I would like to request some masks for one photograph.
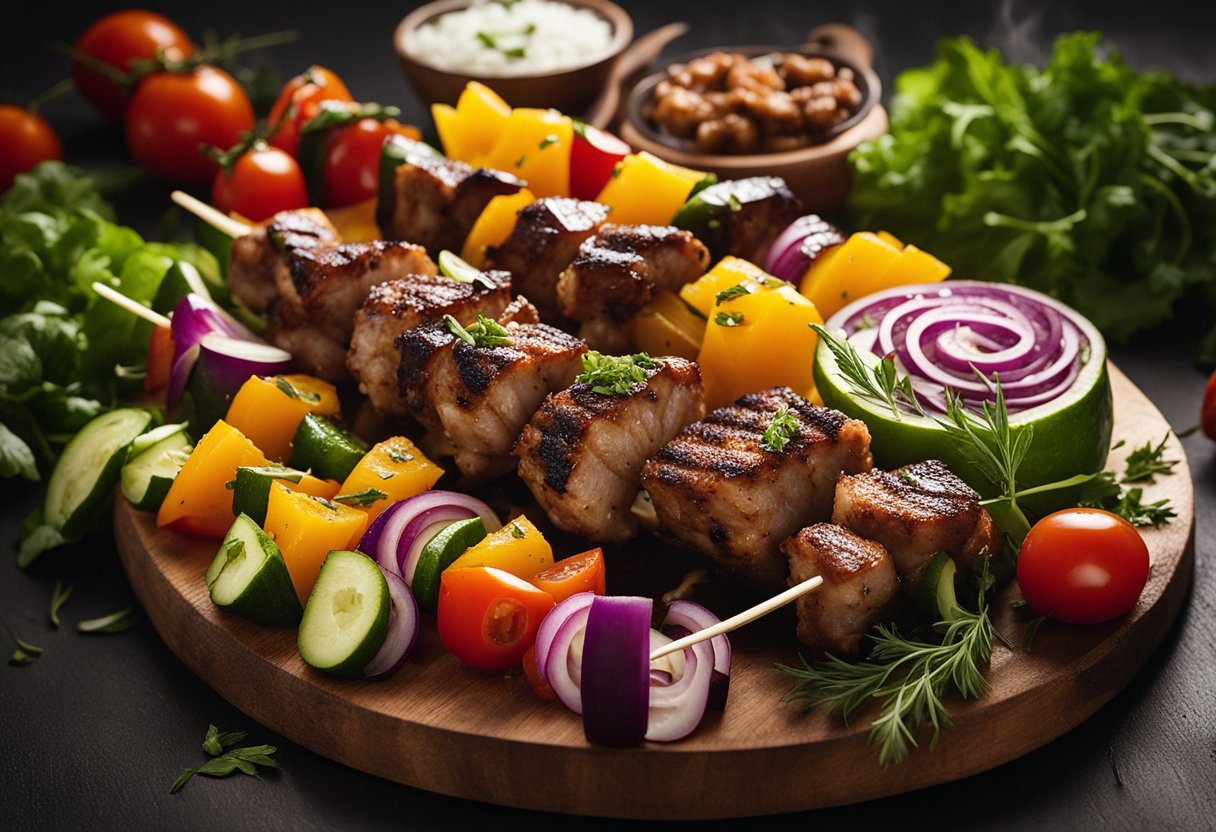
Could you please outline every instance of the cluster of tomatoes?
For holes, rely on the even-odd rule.
[[[417,132],[394,121],[395,109],[356,104],[344,83],[331,71],[315,66],[286,83],[261,129],[256,129],[255,111],[245,90],[230,73],[210,62],[215,56],[199,49],[179,26],[161,15],[137,9],[112,13],[94,22],[75,43],[72,79],[78,92],[109,120],[122,125],[130,157],[158,177],[179,184],[212,185],[212,199],[219,208],[258,222],[278,211],[316,204],[337,208],[375,197],[380,148],[388,134],[398,133],[417,138]],[[0,108],[0,192],[10,185],[14,176],[47,159],[63,159],[61,143],[50,125],[32,109],[3,104]],[[327,111],[324,125],[310,131],[308,123]],[[304,143],[301,138],[312,131],[318,134]]]

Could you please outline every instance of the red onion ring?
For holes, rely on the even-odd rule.
[[[799,281],[816,258],[826,250],[845,241],[844,235],[836,228],[816,215],[801,216],[781,232],[770,247],[764,266],[765,271],[775,277],[794,283]]]
[[[683,651],[684,664],[683,673],[669,684],[657,684],[651,679],[649,690],[647,728],[644,736],[646,740],[671,742],[687,736],[698,726],[706,711],[713,675],[714,651],[709,641],[701,641]],[[669,638],[656,631],[651,631],[650,650],[671,642]]]
[[[396,672],[413,651],[419,631],[419,608],[412,594],[400,576],[381,567],[388,586],[391,603],[389,627],[384,644],[360,674],[361,678],[371,681],[382,679]]]
[[[442,490],[431,490],[394,503],[382,512],[365,532],[357,547],[359,551],[374,557],[382,569],[402,577],[409,584],[421,550],[429,538],[424,533],[430,526],[480,516],[488,533],[501,528],[501,524],[492,509],[483,502],[468,495]]]
[[[732,654],[730,641],[726,634],[720,634],[709,640],[713,653],[713,669],[707,709],[713,711],[725,710],[729,689]],[[678,629],[687,633],[703,630],[720,623],[719,618],[703,606],[694,602],[679,599],[670,604],[662,630],[674,639],[682,636],[672,634]]]

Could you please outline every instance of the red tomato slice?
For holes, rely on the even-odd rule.
[[[522,663],[525,674],[534,692],[541,698],[547,701],[553,701],[557,699],[556,693],[547,682],[542,678],[537,669],[535,657],[535,646],[533,645],[525,652]]]
[[[618,162],[631,152],[631,148],[625,142],[613,135],[588,125],[582,125],[576,130],[570,156],[570,188],[572,196],[579,199],[592,200],[599,194],[611,177]]]
[[[449,651],[466,664],[483,669],[506,669],[520,661],[528,648],[533,645],[541,620],[555,605],[552,596],[510,573],[491,567],[471,567],[445,570],[441,576],[437,618],[440,640]]]
[[[559,603],[574,594],[589,591],[599,595],[605,595],[606,583],[604,560],[601,548],[597,548],[566,558],[542,570],[529,580],[532,584],[552,595],[555,602]]]

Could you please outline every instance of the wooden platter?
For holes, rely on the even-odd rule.
[[[1049,742],[1085,720],[1126,684],[1160,643],[1185,601],[1193,567],[1193,496],[1189,470],[1180,443],[1171,435],[1166,457],[1181,460],[1174,473],[1145,488],[1145,499],[1170,498],[1179,515],[1168,526],[1143,531],[1153,559],[1149,582],[1135,610],[1121,620],[1093,627],[1042,626],[1030,652],[994,647],[989,691],[979,702],[951,702],[954,727],[944,732],[935,750],[917,749],[905,763],[882,769],[867,742],[868,719],[846,727],[824,715],[779,701],[790,685],[772,665],[798,661],[792,610],[777,613],[733,634],[734,658],[729,704],[724,714],[709,715],[692,737],[678,743],[611,750],[587,745],[578,716],[534,696],[522,675],[474,671],[443,651],[428,615],[416,654],[396,676],[375,684],[332,679],[305,666],[296,650],[295,631],[266,628],[220,611],[211,604],[202,578],[216,545],[157,529],[152,518],[118,499],[114,523],[120,556],[135,591],[163,640],[197,675],[250,717],[326,757],[390,780],[453,796],[530,809],[601,816],[658,819],[724,818],[802,810],[867,800],[962,778],[1009,761]],[[607,551],[611,592],[659,594],[702,563],[691,555],[641,540]],[[1116,415],[1115,434],[1130,445],[1159,440],[1170,428],[1160,413],[1124,375],[1112,367]],[[1018,589],[1010,586],[993,603],[995,626],[1018,645],[1029,616],[1010,607]],[[693,596],[725,616],[751,601],[712,583]]]

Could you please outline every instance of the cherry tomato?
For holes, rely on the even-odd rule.
[[[605,595],[605,570],[602,549],[597,547],[583,553],[566,558],[542,570],[529,579],[532,584],[552,595],[555,601],[559,603],[574,594],[589,591],[599,595]]]
[[[1212,439],[1216,440],[1216,372],[1214,372],[1207,382],[1202,402],[1201,413],[1202,429],[1205,435]]]
[[[282,124],[269,139],[270,144],[281,149],[294,156],[298,147],[300,128],[319,113],[321,102],[327,100],[353,101],[346,86],[336,74],[326,68],[315,65],[288,81],[269,112],[267,123],[272,126]],[[284,119],[288,109],[292,104],[296,107],[294,113]]]
[[[158,49],[164,49],[166,58],[179,61],[194,53],[194,46],[187,35],[172,21],[154,12],[132,9],[110,14],[94,22],[75,43],[77,53],[107,64],[124,73],[130,72],[134,60],[153,59]],[[77,60],[73,67],[73,80],[80,93],[105,116],[115,122],[123,122],[131,97],[131,91],[104,74]]]
[[[557,699],[556,693],[538,671],[535,658],[535,646],[531,645],[526,652],[522,660],[522,665],[526,676],[534,692],[541,698],[547,701],[553,701]]]
[[[611,177],[616,164],[632,151],[625,142],[613,135],[588,125],[582,125],[576,131],[570,155],[570,188],[572,196],[579,199],[592,200],[600,193]]]
[[[145,378],[145,393],[155,393],[166,388],[170,379],[174,345],[170,328],[166,326],[157,326],[152,328],[147,359],[147,370]]]
[[[126,121],[126,136],[128,149],[134,159],[162,178],[184,183],[200,184],[208,182],[215,176],[217,164],[199,151],[205,145],[227,148],[236,144],[244,131],[253,130],[254,116],[248,96],[231,75],[215,67],[204,65],[186,73],[158,72],[143,79],[132,98]]]
[[[342,128],[337,128],[329,143],[324,163],[323,183],[326,207],[339,207],[354,204],[377,197],[380,155],[384,140],[395,133],[413,139],[419,138],[418,132],[391,119],[383,122],[366,117]]]
[[[62,146],[56,134],[47,122],[34,112],[14,105],[0,104],[0,192],[6,191],[12,184],[16,176],[31,169],[41,162],[48,160],[63,160]]]
[[[439,637],[444,646],[461,661],[481,669],[505,669],[519,662],[529,647],[533,645],[541,620],[555,605],[550,594],[507,572],[491,567],[445,569],[441,574],[437,618]]]
[[[212,203],[224,213],[236,213],[253,222],[260,222],[281,211],[307,207],[309,203],[304,177],[296,160],[281,149],[263,145],[252,148],[241,155],[232,167],[231,174],[222,170],[217,173],[212,187]]]
[[[1055,512],[1036,523],[1024,540],[1019,553],[1017,576],[1024,598],[1035,612],[1071,624],[1097,624],[1125,614],[1133,608],[1147,581],[1149,570],[1149,552],[1141,536],[1132,525],[1115,514],[1097,509],[1076,508]]]

